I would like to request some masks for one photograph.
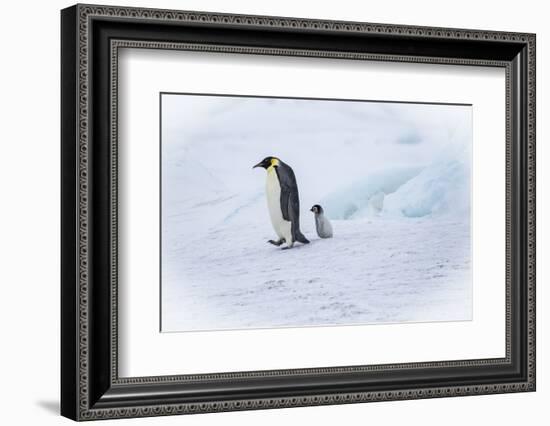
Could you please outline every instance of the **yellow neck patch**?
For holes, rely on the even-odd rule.
[[[279,164],[279,160],[275,158],[272,158],[271,160],[271,164],[268,168],[267,170],[269,171],[273,171],[274,170],[274,166],[278,166]]]

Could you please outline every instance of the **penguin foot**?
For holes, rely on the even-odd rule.
[[[280,239],[276,241],[274,240],[268,240],[268,244],[269,243],[273,245],[278,246],[282,245],[285,241],[285,239]]]

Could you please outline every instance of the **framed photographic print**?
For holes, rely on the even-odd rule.
[[[533,34],[84,5],[62,10],[62,313],[62,414],[75,420],[133,417],[527,391],[535,391],[535,38]]]

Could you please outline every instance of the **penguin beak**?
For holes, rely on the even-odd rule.
[[[262,167],[263,167],[263,166],[262,162],[259,163],[253,166],[253,168]]]
[[[312,208],[309,210],[312,212],[314,212],[314,209]]]

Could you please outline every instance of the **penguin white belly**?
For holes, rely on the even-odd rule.
[[[282,213],[280,201],[281,191],[280,184],[276,172],[273,168],[268,169],[266,184],[266,195],[270,217],[274,229],[279,238],[284,238],[287,244],[289,245],[293,244],[291,230],[291,222],[284,219]]]

